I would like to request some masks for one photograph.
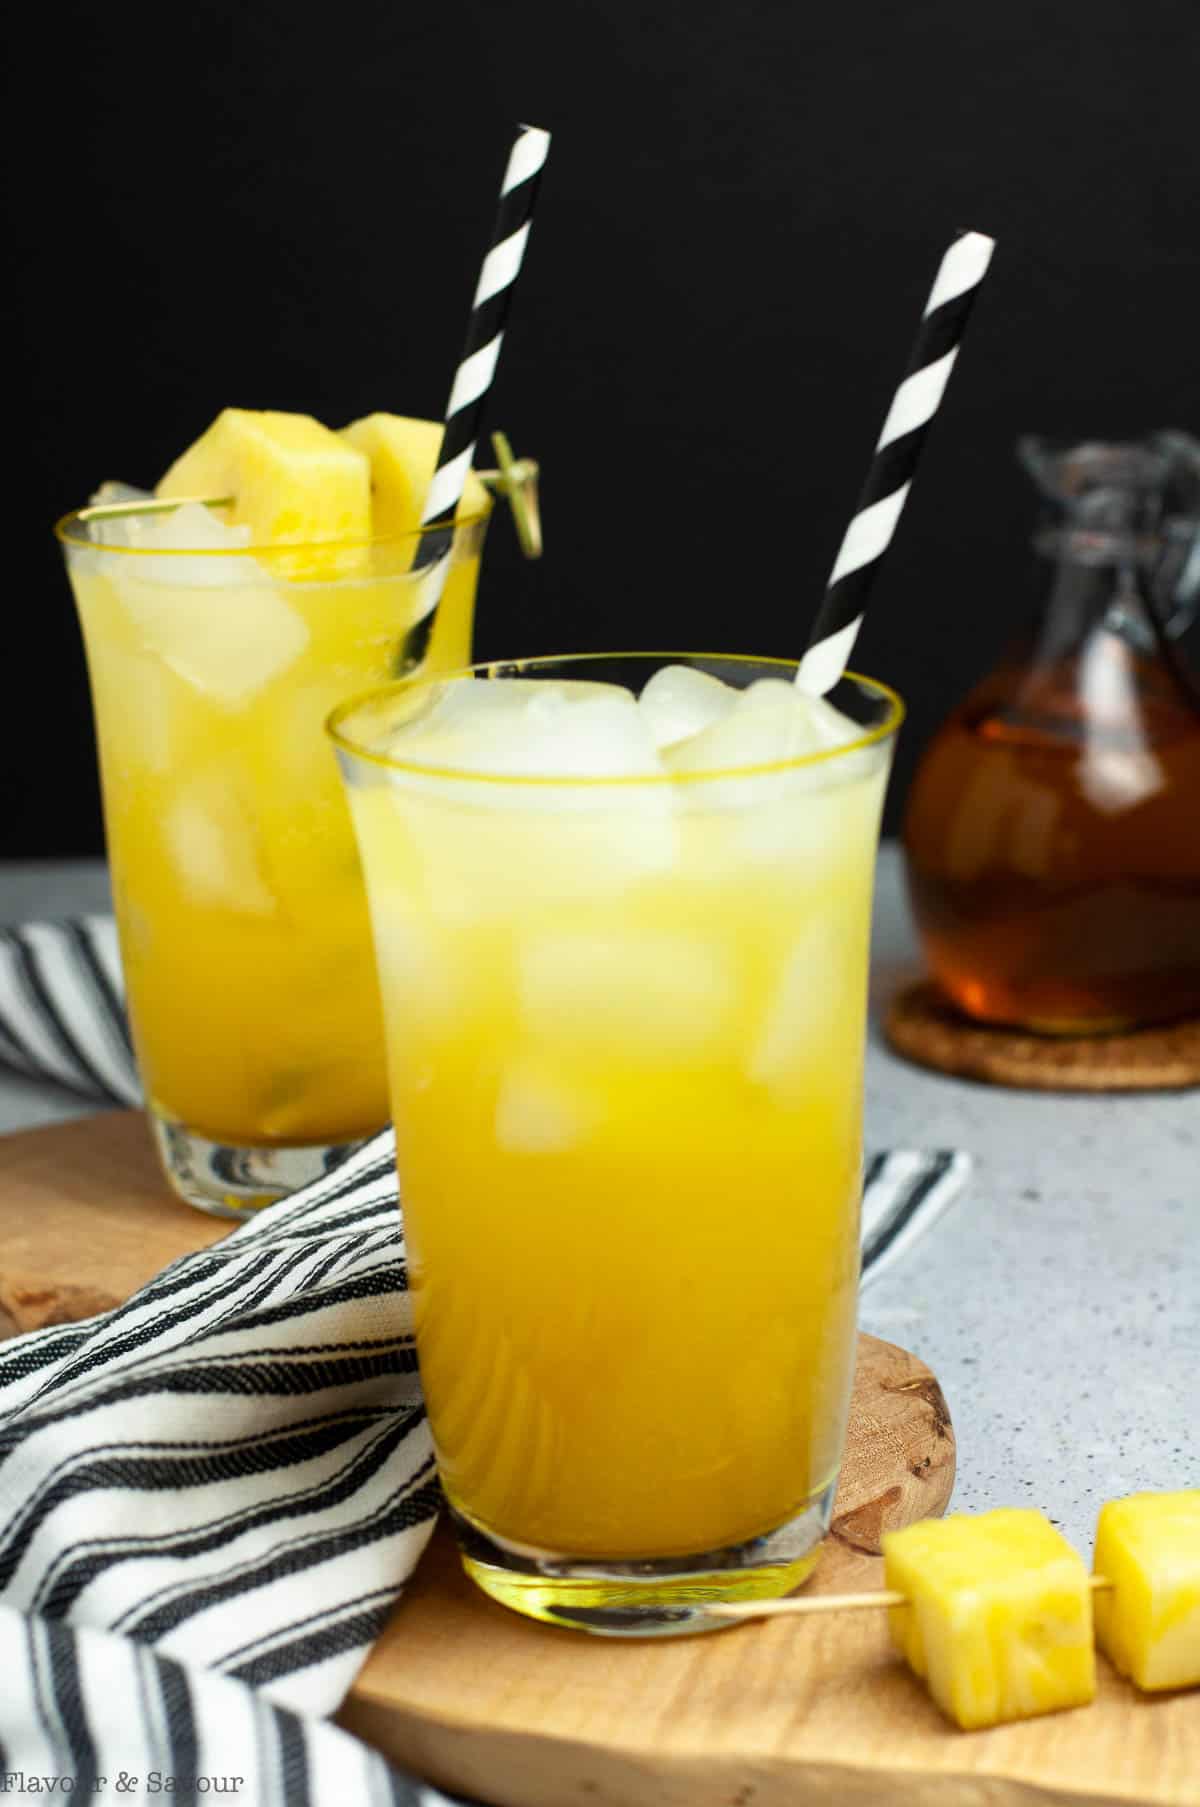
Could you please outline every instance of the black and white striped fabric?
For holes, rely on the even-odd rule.
[[[944,255],[933,283],[903,379],[893,398],[855,510],[841,543],[796,681],[811,694],[824,695],[844,672],[863,617],[872,583],[897,526],[932,421],[940,405],[975,300],[990,263],[995,241],[979,232],[961,232]]]
[[[862,1209],[862,1266],[861,1289],[866,1289],[890,1270],[958,1197],[970,1177],[971,1158],[962,1150],[919,1150],[903,1149],[872,1155],[865,1164]]]
[[[142,1096],[124,1004],[124,985],[115,921],[110,915],[88,915],[60,923],[33,922],[0,931],[0,1062],[36,1078],[50,1080],[82,1095],[128,1105],[141,1104]]]
[[[127,1800],[162,1792],[145,1779],[170,1777],[175,1799],[194,1801],[185,1778],[242,1775],[241,1800],[281,1807],[304,1801],[429,1806],[446,1798],[402,1777],[321,1720],[337,1708],[427,1542],[440,1500],[416,1371],[390,1134],[380,1135],[340,1168],[209,1249],[176,1261],[118,1310],[78,1324],[49,1328],[0,1345],[0,1773],[75,1777],[141,1775],[148,1793],[121,1790]],[[82,990],[54,1002],[87,1066],[97,1046],[77,1010]],[[63,936],[53,971],[61,977],[63,948],[79,949],[77,929]],[[50,936],[32,937],[34,968],[45,957]]]
[[[339,1166],[206,1249],[180,1258],[113,1312],[0,1343],[0,1608],[0,1766],[33,1772],[67,1750],[82,1774],[118,1765],[118,1726],[127,1726],[128,1772],[204,1761],[206,1773],[255,1771],[264,1802],[438,1801],[354,1756],[353,1784],[334,1792],[310,1782],[347,1763],[335,1733],[300,1722],[334,1713],[425,1547],[440,1501],[417,1372],[390,1130],[354,1150]],[[138,1101],[112,921],[92,917],[9,929],[0,940],[0,1052],[22,1070],[110,1103]],[[890,1151],[867,1164],[863,1219],[865,1284],[896,1260],[962,1189],[970,1163],[961,1152]]]
[[[464,342],[445,412],[443,435],[433,477],[422,508],[421,527],[446,526],[447,533],[428,532],[422,535],[413,564],[414,571],[429,570],[418,607],[418,620],[405,645],[405,668],[415,668],[424,657],[448,568],[450,534],[471,466],[482,420],[483,405],[494,378],[515,284],[523,263],[543,168],[550,148],[550,134],[541,128],[522,125],[512,146],[501,185],[499,202],[472,303]]]
[[[216,1245],[175,1261],[121,1307],[90,1320],[36,1332],[0,1345],[0,1600],[23,1611],[121,1632],[181,1661],[229,1674],[293,1709],[322,1715],[336,1710],[429,1538],[439,1503],[432,1448],[417,1377],[390,1134],[384,1132],[301,1193],[240,1226]]]
[[[219,1799],[250,1807],[456,1807],[444,1794],[399,1773],[365,1745],[325,1721],[279,1709],[243,1683],[180,1664],[126,1638],[0,1607],[0,1794],[18,1799],[57,1797],[137,1804],[172,1802],[184,1807]]]

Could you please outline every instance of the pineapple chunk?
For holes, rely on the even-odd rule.
[[[253,411],[227,407],[195,443],[173,463],[155,490],[159,497],[233,495],[234,507],[224,518],[235,524],[249,524],[254,545],[292,545],[324,541],[366,541],[370,534],[370,465],[366,455],[309,416],[276,411]]]
[[[1083,1560],[1040,1512],[1016,1508],[921,1521],[882,1537],[887,1587],[903,1591],[910,1603],[888,1611],[893,1641],[944,1712],[965,1729],[994,1725],[1090,1702],[1096,1693],[1090,1588]]]
[[[1116,1668],[1144,1691],[1200,1685],[1200,1490],[1136,1494],[1104,1504],[1099,1515],[1093,1568],[1114,1585],[1097,1593],[1094,1604],[1097,1642]]]
[[[369,458],[371,475],[373,532],[380,537],[400,536],[416,531],[427,490],[434,472],[443,431],[441,423],[376,412],[353,422],[341,430],[340,437]],[[490,496],[473,470],[468,474],[458,512],[459,518],[486,512],[490,506]]]

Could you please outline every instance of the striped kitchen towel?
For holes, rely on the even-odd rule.
[[[249,1807],[456,1807],[449,1797],[398,1772],[368,1747],[329,1723],[273,1706],[246,1684],[182,1665],[120,1636],[19,1613],[0,1604],[0,1795],[20,1800],[62,1796],[129,1807],[198,1807],[215,1799]]]
[[[32,922],[0,931],[0,1061],[30,1076],[49,1080],[85,1096],[127,1105],[141,1103],[142,1097],[124,1005],[124,986],[115,922],[110,915],[87,915],[64,922]]]
[[[187,1775],[249,1777],[242,1799],[282,1807],[305,1801],[439,1803],[444,1797],[406,1781],[319,1720],[337,1708],[426,1544],[440,1501],[417,1377],[390,1134],[381,1134],[303,1192],[240,1226],[214,1247],[176,1260],[119,1309],[80,1323],[49,1328],[0,1344],[0,1775],[157,1775],[188,1801]],[[337,1791],[317,1784],[341,1773]]]
[[[106,1746],[89,1756],[81,1721],[96,1727],[84,1694],[109,1669],[141,1677],[142,1749],[159,1757],[189,1686],[198,1723],[178,1736],[208,1751],[202,1719],[217,1677],[255,1693],[239,1710],[265,1766],[324,1761],[309,1732],[266,1710],[320,1717],[336,1710],[428,1541],[439,1501],[431,1441],[419,1390],[390,1130],[352,1151],[339,1166],[206,1249],[179,1258],[113,1312],[0,1343],[0,1603],[22,1617],[0,1627],[0,1674],[8,1674],[4,1639],[26,1638],[22,1685],[0,1684],[0,1763],[56,1728],[100,1766],[117,1761]],[[12,1064],[96,1098],[130,1104],[139,1097],[123,1009],[120,967],[108,918],[23,926],[0,936],[0,1050]],[[962,1188],[970,1163],[961,1152],[890,1151],[868,1163],[864,1201],[864,1269],[868,1280],[901,1255]],[[138,1649],[110,1659],[101,1632],[130,1640]],[[88,1628],[98,1636],[71,1641],[55,1627]],[[346,1800],[407,1797],[369,1792]]]
[[[128,1634],[180,1662],[228,1673],[296,1711],[334,1712],[428,1540],[440,1499],[417,1376],[390,1134],[382,1134],[306,1189],[237,1228],[215,1245],[174,1261],[123,1305],[105,1314],[0,1343],[0,1601],[27,1612]]]

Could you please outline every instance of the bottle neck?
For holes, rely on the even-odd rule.
[[[1156,616],[1146,589],[1147,573],[1133,551],[1107,558],[1078,558],[1068,550],[1058,556],[1034,637],[1035,650],[1039,661],[1055,661],[1078,651],[1098,630],[1135,638],[1143,644],[1159,644],[1160,636]]]
[[[1200,710],[1200,691],[1165,631],[1150,591],[1155,572],[1145,544],[1102,549],[1103,553],[1064,534],[1057,544],[1053,570],[1042,607],[1022,645],[1011,648],[1006,665],[1021,672],[1016,691],[1024,707],[1051,715],[1063,700],[1086,688],[1094,707],[1102,697],[1109,713],[1126,707],[1136,714],[1152,697],[1171,712],[1181,709],[1193,719]]]

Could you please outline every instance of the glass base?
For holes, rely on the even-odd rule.
[[[242,1221],[266,1206],[293,1193],[338,1164],[362,1142],[281,1147],[243,1146],[214,1142],[150,1107],[148,1114],[161,1163],[172,1189],[184,1202],[215,1215]]]
[[[832,1482],[803,1511],[775,1531],[736,1545],[694,1555],[645,1560],[559,1557],[511,1547],[450,1508],[465,1571],[484,1593],[516,1612],[558,1626],[614,1637],[666,1637],[730,1628],[735,1622],[706,1614],[705,1605],[776,1598],[795,1590],[811,1573],[830,1521],[836,1482]]]

